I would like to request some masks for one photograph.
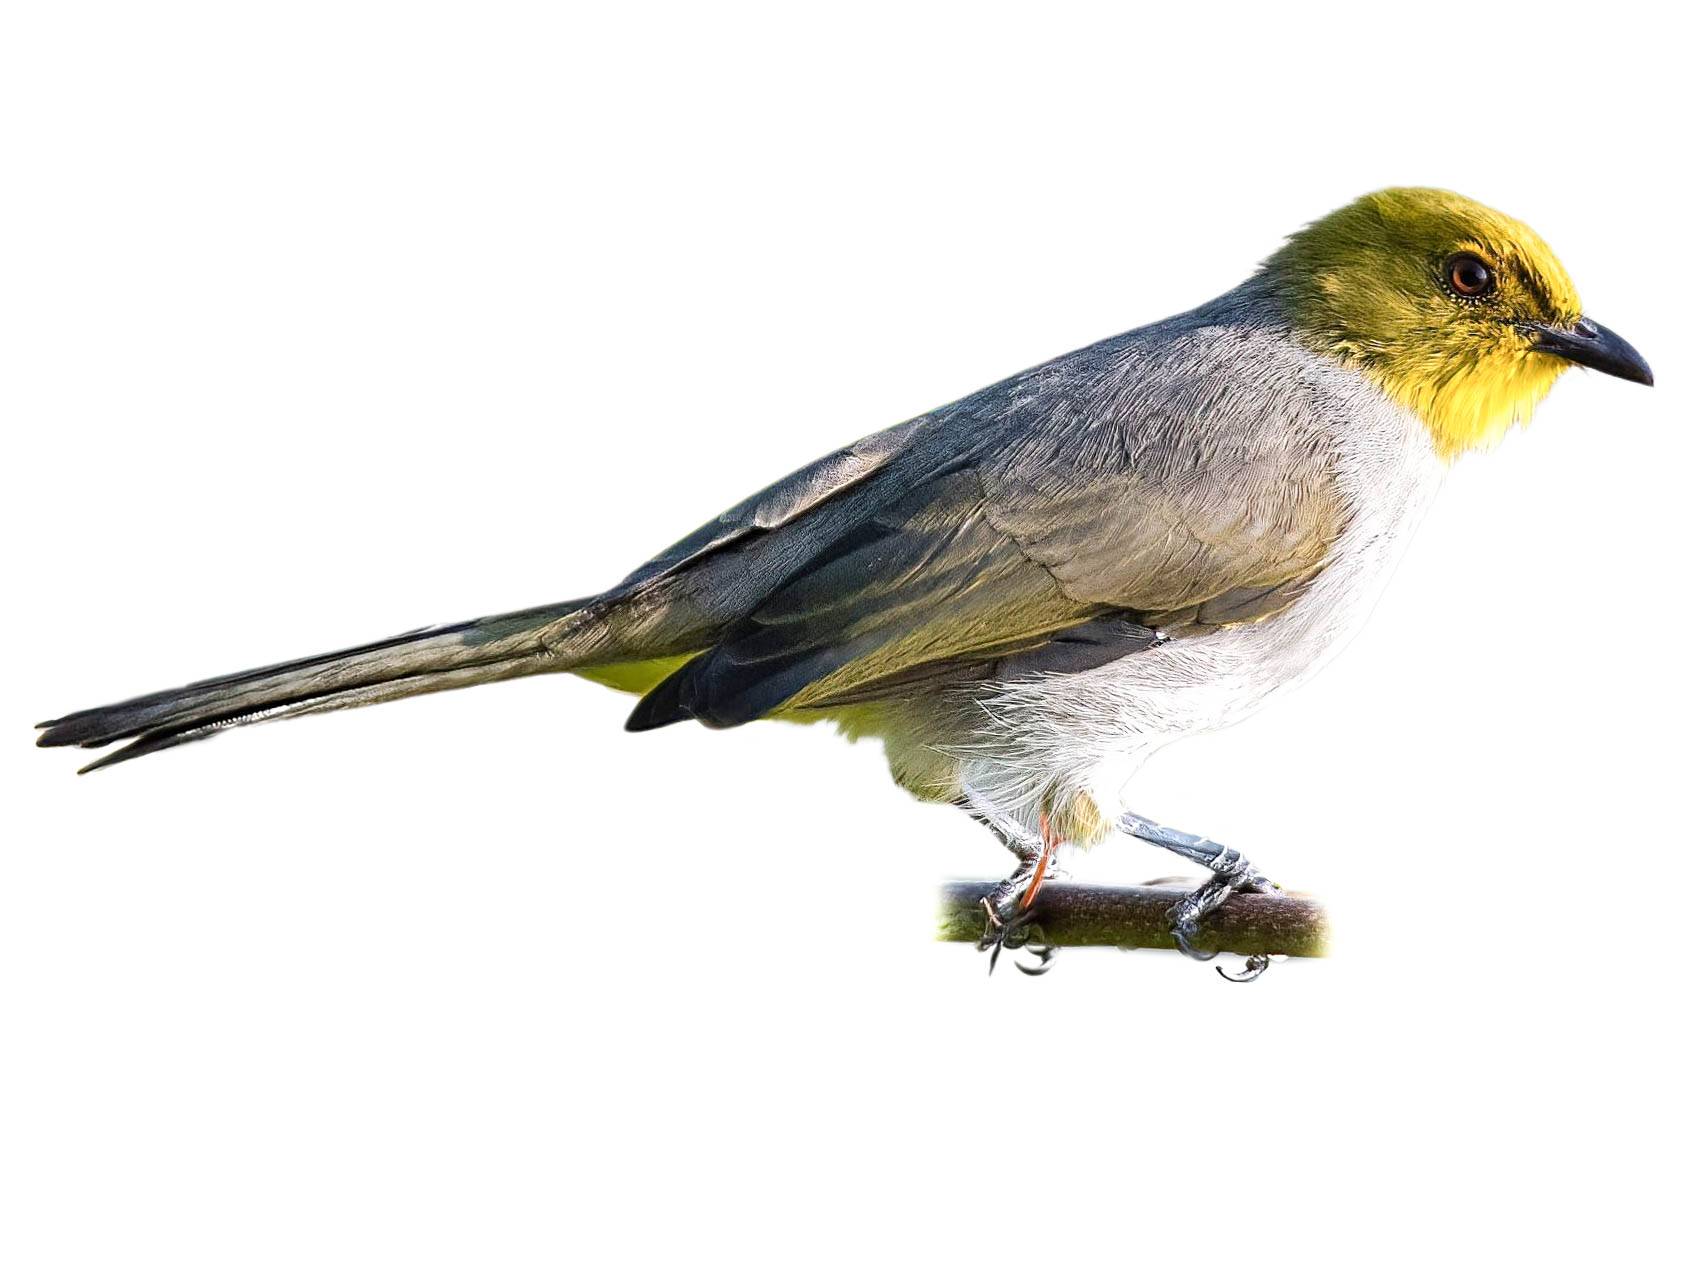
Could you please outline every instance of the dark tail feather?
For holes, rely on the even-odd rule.
[[[355,648],[220,677],[102,707],[80,711],[40,724],[39,745],[95,748],[131,738],[130,744],[80,769],[86,772],[254,723],[393,700],[397,698],[578,666],[579,656],[557,648],[572,640],[565,620],[584,609],[589,602],[574,602],[409,633]]]

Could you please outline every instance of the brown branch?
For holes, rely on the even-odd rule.
[[[1098,946],[1174,949],[1169,933],[1169,909],[1189,891],[1185,886],[1120,887],[1059,881],[1042,887],[1035,902],[1035,920],[1047,942],[1059,946]],[[1197,942],[1202,949],[1248,955],[1326,956],[1330,934],[1324,909],[1307,896],[1284,894],[1236,894],[1209,915]],[[984,918],[979,901],[994,887],[992,882],[956,882],[943,886],[937,936],[940,941],[976,942],[984,931]]]

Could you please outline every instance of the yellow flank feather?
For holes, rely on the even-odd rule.
[[[573,673],[611,688],[640,695],[646,694],[692,658],[694,653],[639,661],[614,663],[580,669]]]
[[[572,674],[602,685],[641,696],[645,695],[696,655],[682,654],[662,658],[607,664],[579,669]],[[881,735],[876,726],[879,719],[878,708],[867,706],[850,706],[808,711],[781,711],[769,717],[780,721],[801,724],[831,721],[852,741],[866,735]],[[939,793],[950,796],[952,790],[945,786]],[[949,756],[944,762],[949,766],[952,761]]]
[[[1549,247],[1525,224],[1449,191],[1402,187],[1370,194],[1300,231],[1263,268],[1278,279],[1289,316],[1308,343],[1354,362],[1401,404],[1414,410],[1431,429],[1438,451],[1446,460],[1494,441],[1512,426],[1525,421],[1567,364],[1555,356],[1536,354],[1527,328],[1531,323],[1569,327],[1583,314],[1575,287]],[[1464,252],[1486,263],[1496,278],[1491,292],[1473,300],[1457,295],[1445,278],[1445,263]]]

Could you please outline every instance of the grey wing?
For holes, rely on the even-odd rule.
[[[808,557],[712,645],[643,699],[627,726],[646,729],[690,717],[724,727],[776,712],[840,704],[1021,670],[1080,670],[1171,636],[1261,617],[1288,604],[1314,579],[1345,519],[1326,443],[1296,394],[1303,384],[1276,373],[1278,399],[1236,396],[1223,371],[1144,372],[1124,341],[1105,362],[1054,375],[1051,387],[995,399],[1011,423],[990,427],[988,441],[850,523],[846,531]],[[1232,347],[1213,366],[1232,368]]]

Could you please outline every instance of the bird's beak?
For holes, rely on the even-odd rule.
[[[1619,378],[1653,386],[1653,375],[1645,360],[1633,346],[1614,332],[1586,318],[1567,328],[1547,325],[1529,325],[1528,330],[1534,339],[1536,349]]]

